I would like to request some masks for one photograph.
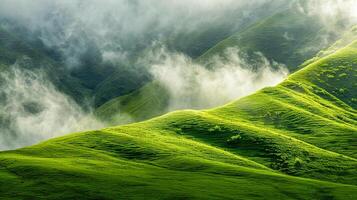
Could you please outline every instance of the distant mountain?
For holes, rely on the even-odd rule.
[[[251,95],[217,108],[201,111],[187,110],[174,112],[148,121],[94,131],[73,134],[44,142],[37,145],[17,150],[0,153],[0,186],[1,196],[7,199],[29,198],[34,197],[56,199],[115,199],[119,198],[132,199],[144,198],[149,199],[226,199],[230,198],[253,199],[357,199],[357,147],[355,143],[357,131],[356,92],[357,40],[349,45],[317,60],[291,75],[283,82],[277,86],[263,89]]]

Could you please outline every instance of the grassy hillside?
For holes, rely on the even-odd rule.
[[[162,114],[166,111],[168,103],[169,98],[167,90],[157,82],[154,81],[147,84],[141,88],[127,95],[117,97],[109,101],[96,109],[96,114],[100,119],[113,125],[124,124],[130,122],[135,122],[140,121],[154,117]]]
[[[357,26],[353,26],[350,30],[346,31],[341,37],[341,38],[331,45],[329,48],[321,50],[316,56],[310,59],[305,61],[300,67],[302,68],[324,57],[333,53],[346,46],[352,42],[357,39]]]
[[[234,34],[245,29],[253,24],[274,14],[280,12],[284,10],[290,5],[285,2],[277,0],[279,1],[268,1],[257,7],[252,10],[248,9],[247,11],[242,12],[242,9],[232,8],[228,10],[223,16],[216,16],[210,23],[200,24],[196,29],[190,30],[181,30],[182,32],[172,34],[165,43],[169,48],[177,51],[182,52],[195,59],[205,53],[206,51],[214,46],[221,41]]]
[[[262,52],[269,58],[288,65],[293,72],[297,65],[310,58],[335,39],[336,35],[324,29],[323,25],[313,16],[306,16],[292,9],[280,12],[290,6],[280,1],[269,2],[258,8],[252,13],[239,12],[233,9],[223,17],[215,20],[215,24],[204,24],[196,29],[172,34],[162,41],[171,49],[183,52],[195,58],[204,53],[198,60],[205,60],[214,54],[218,54],[227,47],[237,46],[250,54],[257,51]],[[23,56],[27,56],[34,62],[33,66],[46,66],[51,80],[59,89],[72,97],[78,102],[82,103],[84,98],[93,97],[94,105],[98,107],[116,98],[118,100],[120,96],[127,95],[131,93],[135,96],[150,79],[147,72],[134,67],[135,60],[145,49],[145,45],[134,47],[129,43],[127,48],[132,48],[135,53],[128,63],[112,63],[103,61],[100,51],[94,42],[84,33],[78,38],[73,38],[69,42],[75,44],[84,43],[84,49],[80,57],[82,64],[75,69],[66,68],[65,58],[57,48],[47,48],[41,41],[36,34],[31,35],[28,30],[13,22],[2,19],[0,31],[0,62],[10,65]],[[149,114],[145,113],[126,113],[139,120],[146,119],[166,111],[166,109]],[[151,43],[152,36],[144,39],[143,44]],[[150,107],[142,107],[142,110],[150,110]],[[134,102],[130,104],[142,104],[142,102]],[[326,38],[327,44],[321,41]],[[148,88],[153,85],[149,84],[144,88]],[[226,20],[228,19],[243,19],[241,20]],[[151,33],[154,37],[157,33]],[[162,105],[154,105],[158,108]],[[129,107],[122,110],[130,110]],[[270,14],[274,15],[267,18]]]
[[[285,11],[276,14],[253,25],[241,32],[239,32],[220,42],[197,59],[205,63],[213,55],[222,53],[227,47],[237,47],[254,59],[254,54],[257,52],[261,52],[269,59],[286,65],[290,71],[296,71],[301,63],[312,57],[322,49],[326,48],[338,38],[340,33],[331,31],[320,21],[319,17],[305,14],[300,11],[297,8],[293,7]],[[341,25],[341,33],[344,28]]]
[[[57,199],[145,199],[301,199],[357,199],[357,149],[356,142],[357,130],[356,93],[353,89],[356,85],[357,51],[357,41],[347,47],[317,61],[292,75],[278,86],[264,89],[252,95],[218,108],[204,111],[178,111],[144,122],[95,131],[73,134],[45,142],[31,147],[0,153],[0,195],[6,199],[46,198]]]
[[[281,1],[276,1],[272,2],[267,2],[250,13],[246,13],[236,9],[229,10],[229,12],[225,13],[224,17],[219,16],[210,22],[212,23],[199,24],[193,29],[187,30],[183,27],[182,31],[178,26],[178,30],[162,38],[162,43],[170,50],[184,53],[190,57],[195,59],[219,42],[230,36],[240,30],[244,30],[250,25],[265,18],[273,13],[279,12],[285,9],[288,5]],[[107,109],[109,105],[113,105],[113,101],[117,101],[116,105],[122,104],[123,110],[131,110],[132,105],[138,105],[143,104],[155,107],[141,107],[146,112],[125,113],[132,116],[134,121],[140,121],[144,119],[148,119],[159,114],[163,114],[166,110],[160,103],[157,105],[145,103],[147,101],[137,96],[147,95],[151,91],[159,94],[152,94],[159,96],[163,89],[156,84],[149,83],[150,80],[144,70],[135,67],[135,60],[147,51],[146,45],[143,45],[135,50],[136,54],[132,59],[134,62],[130,63],[125,69],[111,74],[96,87],[95,92],[95,105],[104,107],[97,110]],[[130,103],[129,108],[125,108],[125,104],[119,103],[124,99],[128,99],[127,95],[131,95],[134,102]],[[161,108],[156,112],[150,113],[146,110],[152,110],[159,106]],[[143,44],[148,42],[144,38]],[[111,112],[115,115],[118,115],[119,109],[117,113]],[[133,73],[138,70],[140,73]],[[228,20],[230,19],[240,19],[238,20]],[[116,106],[111,109],[119,108]],[[162,101],[169,101],[167,99]],[[148,89],[148,91],[143,90]]]
[[[240,31],[221,41],[197,58],[197,61],[210,66],[209,58],[215,55],[220,55],[224,57],[223,53],[227,47],[237,47],[243,52],[247,53],[252,61],[256,52],[262,52],[269,60],[273,60],[287,65],[288,69],[292,72],[336,51],[352,42],[357,36],[355,28],[350,31],[342,25],[339,31],[330,31],[317,16],[303,14],[294,7],[289,9],[275,14],[244,28]],[[140,121],[144,119],[148,119],[167,112],[166,107],[159,103],[155,105],[156,100],[149,103],[139,96],[148,95],[149,99],[153,96],[160,96],[164,91],[155,84],[149,83],[138,90],[129,94],[125,97],[121,97],[115,98],[98,109],[100,114],[104,110],[111,110],[110,113],[106,112],[105,118],[110,118],[111,124],[117,124],[126,122],[116,116],[123,113],[127,116],[131,116],[133,121]],[[127,109],[125,103],[120,103],[125,99],[129,99],[128,95],[133,101]],[[169,95],[164,94],[161,98],[160,102],[165,102],[169,100],[163,98]],[[130,113],[133,104],[137,108],[135,113]],[[156,111],[150,114],[150,110]],[[332,44],[331,48],[326,48]],[[119,109],[116,105],[121,105]],[[112,109],[109,105],[113,105]],[[306,61],[303,65],[300,64]],[[140,113],[142,109],[144,112]]]
[[[95,92],[95,106],[101,106],[105,103],[104,108],[99,108],[99,110],[107,109],[109,105],[116,101],[115,105],[122,104],[121,108],[125,110],[131,110],[132,105],[137,104],[143,104],[155,107],[141,107],[146,112],[142,113],[137,112],[133,113],[126,113],[136,121],[150,118],[159,114],[163,114],[166,110],[160,103],[157,105],[146,103],[147,101],[138,96],[146,95],[151,92],[159,93],[163,91],[161,87],[156,84],[149,83],[148,73],[142,69],[148,66],[136,67],[135,60],[144,54],[151,48],[152,42],[157,35],[162,35],[160,39],[161,43],[174,52],[181,52],[190,57],[195,59],[219,42],[230,36],[240,30],[244,30],[250,25],[267,17],[273,13],[279,12],[288,6],[284,1],[276,1],[272,2],[268,1],[250,11],[244,12],[239,11],[242,8],[231,8],[223,15],[220,14],[211,20],[210,23],[197,23],[193,29],[187,29],[187,27],[177,24],[177,30],[171,33],[170,31],[166,34],[153,32],[148,34],[145,38],[141,38],[140,45],[132,49],[135,55],[131,59],[130,63],[123,69],[111,74],[96,87]],[[135,101],[130,104],[129,108],[125,108],[125,103],[119,103],[124,99],[128,99],[127,95],[132,95],[131,99]],[[156,112],[150,113],[146,110],[152,110],[157,107],[162,107]],[[128,49],[133,48],[133,44],[128,43]],[[148,92],[143,90],[148,88]],[[156,97],[150,98],[148,99],[156,99]],[[118,115],[118,112],[112,114]],[[168,102],[168,99],[163,100]],[[158,96],[161,94],[154,94]]]

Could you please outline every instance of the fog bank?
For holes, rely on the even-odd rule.
[[[57,90],[47,79],[47,77],[40,71],[30,71],[22,68],[15,63],[10,71],[0,73],[0,125],[1,129],[0,140],[0,150],[13,149],[33,144],[43,140],[73,132],[102,128],[104,124],[95,119],[90,113],[86,112],[70,98]]]
[[[189,108],[193,108],[197,109],[208,108],[224,104],[230,101],[250,94],[264,87],[277,85],[280,82],[287,76],[288,72],[285,66],[277,63],[268,61],[262,54],[257,53],[257,59],[254,63],[248,62],[245,55],[236,48],[228,48],[224,53],[222,57],[216,56],[209,61],[214,68],[210,69],[203,65],[199,64],[183,54],[170,52],[165,48],[157,48],[146,55],[145,62],[151,63],[150,70],[155,80],[156,80],[169,90],[170,97],[168,110],[173,110]]]

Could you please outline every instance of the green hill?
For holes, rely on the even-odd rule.
[[[249,14],[232,9],[229,13],[220,18],[215,19],[213,24],[203,24],[198,28],[191,31],[185,31],[169,35],[162,41],[171,49],[183,52],[195,58],[203,54],[198,60],[204,61],[213,55],[221,53],[226,47],[237,46],[249,54],[253,54],[258,51],[263,53],[268,58],[287,65],[291,71],[296,70],[298,65],[318,52],[339,37],[340,33],[330,33],[316,17],[304,15],[293,8],[282,12],[286,8],[290,6],[280,1],[273,2],[269,1],[254,10],[254,14]],[[46,70],[55,86],[81,104],[87,99],[93,99],[96,108],[114,99],[119,100],[121,95],[138,94],[138,91],[143,91],[143,87],[154,89],[150,83],[145,86],[150,80],[148,73],[144,70],[137,70],[141,67],[135,67],[135,61],[142,51],[145,51],[145,45],[134,47],[130,44],[128,45],[135,53],[128,63],[105,63],[100,55],[100,51],[88,35],[84,33],[78,38],[74,37],[69,42],[74,44],[85,43],[83,55],[80,56],[83,65],[73,70],[69,70],[65,66],[64,58],[57,48],[47,48],[36,34],[29,34],[29,30],[12,21],[1,19],[0,27],[0,62],[6,66],[11,65],[20,58],[27,56],[34,62],[33,66],[46,66]],[[165,112],[166,108],[150,114],[144,113],[125,113],[140,120],[149,118]],[[139,43],[151,43],[152,36]],[[130,104],[143,104],[143,102],[134,102]],[[149,110],[150,108],[143,107],[142,110]],[[341,25],[341,33],[345,31]],[[326,43],[321,41],[327,37]],[[243,19],[241,20],[226,20],[228,19]],[[151,33],[153,37],[157,33]],[[125,111],[131,108],[124,108]]]
[[[357,39],[357,26],[353,26],[350,30],[346,31],[341,37],[341,38],[331,45],[329,48],[321,50],[316,56],[306,61],[300,66],[301,68],[310,64],[321,58],[331,54],[346,46],[352,42]]]
[[[167,90],[157,82],[154,81],[147,84],[141,88],[127,95],[117,97],[109,101],[96,109],[95,113],[98,117],[104,121],[113,125],[123,124],[127,123],[132,122],[142,121],[162,114],[166,111],[168,103],[169,98]]]
[[[201,24],[191,30],[179,30],[172,33],[163,38],[162,44],[166,46],[170,50],[176,52],[181,52],[190,57],[195,59],[219,42],[230,36],[239,30],[244,30],[250,25],[265,18],[273,13],[279,12],[289,6],[279,0],[275,2],[267,2],[255,9],[254,12],[249,14],[236,9],[231,10],[223,16],[219,16],[209,23]],[[163,92],[162,87],[151,83],[144,70],[140,71],[140,67],[136,67],[135,60],[139,57],[147,52],[147,48],[143,45],[135,51],[134,62],[130,63],[122,70],[111,74],[96,87],[94,92],[95,98],[95,103],[96,107],[104,106],[98,110],[108,109],[108,105],[112,105],[114,101],[118,102],[114,104],[124,104],[120,107],[126,110],[131,110],[132,105],[136,104],[141,105],[148,105],[156,107],[161,107],[159,111],[151,113],[148,112],[142,113],[137,112],[133,113],[126,113],[126,115],[131,115],[134,121],[148,119],[159,114],[163,114],[167,108],[160,105],[149,104],[137,99],[143,99],[137,96],[141,92],[140,96],[146,95],[153,91],[157,93]],[[131,99],[135,101],[130,104],[129,108],[125,108],[125,103],[119,103],[124,99],[128,99],[127,95],[132,95]],[[151,107],[142,107],[142,110],[152,110]],[[157,97],[147,97],[154,100]],[[119,115],[119,111],[117,113],[111,112],[115,115]],[[144,39],[143,43],[149,43]],[[138,70],[141,73],[133,73]],[[148,89],[148,92],[144,92],[144,89]],[[240,19],[238,20],[228,20],[230,19]],[[141,66],[144,68],[148,66]],[[163,101],[169,101],[167,99]]]
[[[171,34],[165,42],[168,47],[176,51],[182,52],[195,59],[203,54],[218,43],[231,35],[246,29],[248,27],[274,14],[287,9],[290,5],[283,1],[269,1],[267,2],[262,2],[259,7],[251,8],[242,12],[242,8],[235,8],[233,7],[226,11],[224,15],[215,16],[209,23],[200,24],[194,30],[182,30],[178,33]]]
[[[345,28],[341,25],[339,31],[331,31],[317,16],[305,14],[298,9],[294,6],[289,9],[278,13],[259,22],[254,24],[243,31],[235,34],[220,42],[197,59],[205,63],[211,56],[222,53],[227,47],[237,47],[242,51],[248,54],[254,61],[254,55],[256,52],[260,52],[269,59],[286,65],[290,71],[296,71],[301,63],[317,54],[320,50],[328,47],[339,38],[344,31]]]
[[[350,31],[341,24],[335,24],[341,29],[338,31],[333,31],[327,27],[317,16],[304,14],[295,7],[291,8],[261,20],[249,26],[221,41],[200,56],[195,60],[210,67],[210,57],[217,55],[224,57],[223,53],[227,47],[237,47],[249,56],[252,61],[256,52],[262,52],[269,60],[273,60],[286,65],[289,70],[293,72],[325,56],[330,54],[352,42],[356,37],[356,27]],[[144,119],[148,119],[167,112],[167,107],[155,100],[151,102],[163,93],[160,102],[166,102],[170,100],[164,98],[169,96],[158,84],[149,83],[124,97],[117,97],[105,103],[97,109],[100,117],[106,120],[110,118],[111,124],[119,124],[127,121],[116,117],[119,115],[131,116],[131,121],[140,121]],[[121,103],[130,98],[133,102],[126,108],[127,103]],[[131,113],[134,104],[136,109],[135,113]],[[111,110],[102,116],[103,110]],[[147,96],[149,100],[140,97],[145,95]],[[156,112],[150,113],[153,109]],[[120,110],[119,107],[113,105],[120,105]],[[111,104],[114,107],[110,108]],[[305,60],[306,62],[301,65]]]
[[[218,108],[204,111],[178,111],[144,122],[70,135],[18,150],[0,153],[0,185],[1,197],[8,199],[44,198],[50,199],[238,199],[357,199],[357,148],[356,144],[357,128],[356,95],[357,41],[348,46],[316,61],[292,75],[278,86],[264,89],[254,94]]]

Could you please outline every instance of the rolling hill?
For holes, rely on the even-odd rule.
[[[196,59],[219,42],[225,39],[240,30],[244,30],[251,25],[266,18],[272,14],[286,9],[289,5],[282,1],[268,1],[249,12],[242,12],[237,8],[233,8],[222,16],[218,16],[209,23],[197,24],[196,28],[187,30],[183,27],[177,27],[178,30],[168,34],[162,38],[161,44],[167,47],[170,51],[181,52],[190,57]],[[131,99],[141,98],[136,96],[142,91],[144,93],[139,96],[147,95],[150,92],[144,92],[147,89],[152,92],[163,92],[163,88],[156,83],[152,84],[150,79],[142,68],[147,68],[147,66],[138,67],[135,61],[153,47],[146,43],[152,44],[151,39],[157,35],[163,34],[154,32],[146,37],[150,39],[143,39],[142,44],[135,48],[135,55],[123,70],[110,74],[97,86],[94,93],[95,99],[95,106],[99,107],[103,105],[104,109],[100,108],[98,110],[106,109],[116,101],[115,105],[124,104],[120,106],[125,110],[131,110],[132,104],[150,105],[136,100],[130,104],[129,108],[125,108],[126,103],[120,103],[121,99],[128,99],[127,95],[132,95]],[[148,113],[150,112],[141,113],[137,112],[133,113],[126,113],[127,116],[131,116],[134,121],[146,119],[162,114],[166,111],[167,107],[162,107],[158,112]],[[152,108],[142,106],[141,110],[149,110]],[[119,112],[111,112],[115,115],[119,115]],[[155,99],[154,95],[148,99]],[[157,107],[163,106],[161,105],[154,105]],[[140,73],[132,73],[136,71]],[[129,44],[130,48],[133,45]]]
[[[173,112],[148,121],[94,131],[72,134],[44,142],[34,146],[0,153],[0,185],[1,197],[7,199],[23,199],[35,197],[41,199],[199,199],[357,199],[357,148],[356,144],[357,128],[356,95],[357,41],[341,49],[317,60],[290,76],[278,86],[263,89],[254,94],[214,109],[200,111],[188,110]]]
[[[300,11],[297,6],[292,6],[292,7],[284,11],[271,16],[256,23],[240,32],[237,33],[218,43],[198,58],[199,61],[204,63],[208,61],[209,58],[217,54],[221,54],[227,47],[239,47],[241,51],[246,53],[254,60],[256,52],[260,52],[269,59],[286,65],[291,72],[296,71],[301,63],[317,54],[321,50],[328,47],[340,37],[350,27],[344,27],[343,23],[335,25],[340,29],[338,31],[334,30],[330,30],[318,16],[310,15]]]
[[[155,100],[149,104],[138,100],[137,95],[142,96],[149,92],[142,92],[150,87],[149,91],[165,92],[159,85],[150,83],[150,77],[146,71],[135,65],[136,56],[140,56],[145,47],[137,47],[135,56],[129,59],[134,63],[112,63],[103,61],[98,48],[84,32],[80,38],[72,38],[69,42],[76,44],[85,43],[86,50],[81,57],[82,65],[74,69],[66,67],[65,59],[56,47],[46,47],[40,39],[36,37],[36,33],[29,34],[29,30],[14,22],[1,19],[0,28],[0,61],[5,68],[24,58],[30,58],[32,64],[26,68],[39,68],[44,69],[55,86],[62,92],[70,96],[81,105],[93,104],[95,108],[102,106],[98,111],[106,109],[116,101],[115,105],[120,105],[121,111],[131,111],[134,104],[137,109],[135,113],[128,112],[123,114],[131,117],[133,121],[140,121],[166,112],[167,108],[162,104],[155,105]],[[323,25],[313,17],[308,17],[292,9],[281,12],[289,6],[280,1],[272,2],[268,1],[265,5],[256,9],[257,15],[251,13],[247,16],[233,9],[222,19],[217,19],[214,26],[207,24],[202,25],[201,29],[190,32],[169,35],[163,41],[170,49],[183,52],[202,61],[214,54],[218,54],[225,48],[231,46],[240,46],[245,52],[262,52],[270,59],[275,60],[287,65],[293,71],[297,68],[296,66],[314,55],[334,40],[337,36],[323,29]],[[320,35],[326,35],[329,39],[327,44],[316,45],[320,40]],[[130,95],[133,101],[127,109],[127,100]],[[120,111],[113,107],[111,113],[116,116]],[[293,41],[287,40],[286,33],[291,37],[296,35]],[[156,107],[155,112],[150,113],[151,107]],[[151,93],[153,100],[159,95]],[[114,124],[123,123],[118,121],[110,121]],[[116,118],[107,115],[103,118]],[[246,20],[227,20],[242,18]],[[142,43],[149,43],[145,39]],[[146,111],[141,114],[139,110]],[[126,99],[123,104],[121,99]]]
[[[80,104],[93,104],[96,108],[115,98],[126,95],[139,89],[151,80],[144,66],[136,66],[136,59],[138,59],[159,35],[162,42],[172,50],[183,52],[189,56],[196,57],[200,55],[215,44],[239,29],[247,26],[267,16],[284,8],[282,1],[266,3],[262,7],[255,8],[255,12],[249,14],[240,12],[234,9],[219,18],[215,19],[214,24],[202,24],[198,27],[189,31],[181,30],[178,32],[169,32],[165,33],[151,32],[138,40],[134,39],[126,41],[114,40],[111,43],[118,45],[126,51],[131,52],[127,60],[121,61],[104,60],[101,50],[90,35],[91,34],[82,31],[79,36],[75,34],[68,38],[57,46],[50,46],[46,45],[47,37],[43,38],[39,32],[35,32],[14,19],[1,16],[0,21],[0,61],[3,65],[3,68],[7,68],[25,57],[32,63],[28,66],[21,66],[21,68],[26,68],[32,70],[40,68],[45,70],[53,84],[64,93],[70,96]],[[71,55],[68,55],[80,60],[74,67],[67,63],[67,51],[71,44],[78,45],[78,49],[69,49]],[[55,32],[64,32],[59,25]],[[80,56],[75,51],[80,49]],[[241,19],[239,20],[228,20],[231,18]],[[88,100],[93,102],[83,102]],[[52,15],[48,17],[56,17]]]
[[[270,60],[277,61],[287,66],[290,71],[293,72],[317,60],[334,52],[352,42],[357,37],[356,28],[349,29],[340,25],[341,29],[336,32],[327,28],[319,18],[313,15],[308,15],[300,11],[295,6],[263,19],[249,26],[221,41],[197,58],[196,61],[208,67],[211,65],[210,61],[212,56],[219,56],[224,58],[223,52],[230,47],[239,47],[241,52],[247,54],[253,61],[257,52],[261,52],[266,57]],[[109,120],[112,125],[125,123],[127,120],[122,117],[118,118],[119,115],[130,117],[132,121],[140,121],[154,117],[167,112],[168,110],[166,105],[169,100],[169,93],[158,83],[148,83],[141,88],[125,96],[121,96],[114,98],[97,108],[97,115],[104,120]],[[131,99],[132,101],[129,105],[127,99]],[[156,100],[160,96],[160,102]],[[133,113],[133,107],[137,108]],[[148,97],[146,99],[142,98],[144,96]]]
[[[117,97],[107,102],[95,110],[95,114],[102,120],[110,124],[115,125],[128,123],[133,122],[142,121],[162,114],[166,111],[168,105],[169,95],[166,88],[162,86],[159,82],[154,81],[147,84],[141,88],[127,95]]]

